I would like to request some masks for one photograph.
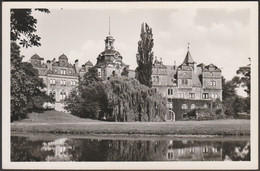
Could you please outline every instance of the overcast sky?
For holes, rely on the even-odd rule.
[[[108,35],[109,21],[109,15],[111,19],[111,34],[115,40],[115,49],[121,53],[124,62],[130,65],[130,69],[135,69],[137,65],[136,63],[137,43],[140,38],[141,23],[146,22],[153,29],[154,45],[153,51],[155,56],[162,59],[164,64],[172,65],[176,62],[179,66],[183,61],[187,51],[187,44],[190,43],[190,51],[193,59],[197,64],[201,63],[208,64],[212,63],[221,68],[223,75],[226,79],[231,79],[235,74],[239,66],[243,66],[249,63],[248,57],[250,57],[250,10],[246,8],[220,8],[168,8],[164,9],[160,8],[143,9],[135,8],[126,8],[114,9],[110,8],[102,9],[68,9],[62,6],[58,9],[50,9],[50,14],[38,12],[33,12],[33,16],[38,19],[37,28],[37,33],[41,38],[41,46],[25,49],[21,48],[21,54],[25,56],[27,62],[31,56],[36,53],[47,60],[59,57],[63,53],[69,58],[69,62],[72,63],[77,59],[79,59],[80,66],[89,60],[95,65],[98,54],[104,50],[104,39]]]

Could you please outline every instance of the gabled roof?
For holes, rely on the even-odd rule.
[[[176,69],[179,70],[190,71],[193,69],[188,65],[186,64],[188,63],[183,63]]]
[[[93,66],[92,62],[88,60],[85,64],[87,66]]]
[[[194,63],[194,62],[189,51],[190,50],[188,50],[185,58],[183,63],[190,63],[188,64],[193,63]]]
[[[216,66],[212,64],[211,64],[209,65],[208,65],[204,67],[204,71],[216,71],[221,72],[221,70]]]

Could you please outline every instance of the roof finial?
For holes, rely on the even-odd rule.
[[[189,50],[190,42],[189,44],[188,42],[188,52]]]
[[[109,17],[109,36],[110,34],[110,15]]]

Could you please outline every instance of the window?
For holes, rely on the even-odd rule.
[[[66,80],[61,80],[61,85],[65,85],[64,86],[66,85]]]
[[[188,85],[188,80],[186,79],[182,79],[182,84],[184,85]]]
[[[53,79],[50,80],[50,85],[55,85],[55,80]]]
[[[179,93],[180,98],[184,98],[184,93]]]
[[[64,100],[66,96],[66,92],[62,91],[60,94],[61,100]]]
[[[173,89],[172,88],[168,88],[168,95],[173,95]]]
[[[189,96],[192,100],[193,99],[195,98],[195,93],[190,93]]]
[[[213,74],[214,73],[210,72],[210,75],[213,76]]]
[[[55,100],[56,98],[55,97],[56,93],[53,89],[52,91],[50,91],[49,95],[52,95]]]
[[[196,107],[195,104],[191,104],[191,109],[194,109]]]
[[[212,86],[216,86],[216,81],[211,81],[210,84]]]
[[[72,75],[72,71],[71,70],[69,71],[70,75]]]
[[[64,75],[66,74],[66,69],[61,69],[61,74]]]
[[[204,107],[204,108],[208,108],[208,106],[205,102]]]
[[[203,93],[202,96],[203,99],[208,99],[208,93]]]
[[[182,109],[188,109],[188,108],[187,104],[182,104]]]
[[[183,75],[186,76],[187,74],[188,73],[184,72]]]
[[[54,72],[57,73],[57,69],[55,69]]]
[[[71,86],[76,86],[77,82],[75,81],[71,81]]]

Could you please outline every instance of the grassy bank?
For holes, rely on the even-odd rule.
[[[134,135],[138,134],[151,135],[250,135],[250,120],[224,120],[202,121],[187,121],[165,122],[129,122],[125,123],[121,122],[111,122],[99,121],[88,119],[84,119],[76,117],[72,115],[55,111],[49,111],[42,113],[33,113],[29,115],[29,118],[21,121],[12,123],[11,128],[12,133],[48,133],[71,134],[93,135],[98,134],[125,134]]]

